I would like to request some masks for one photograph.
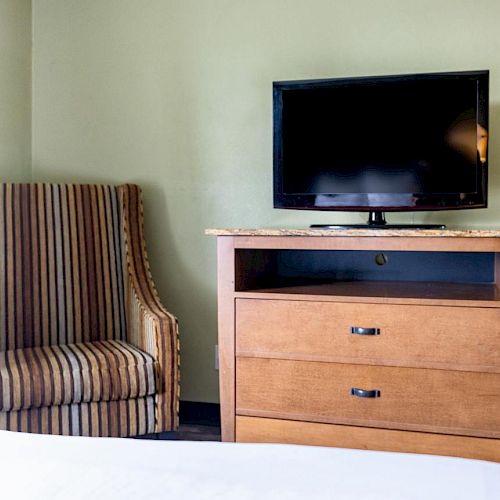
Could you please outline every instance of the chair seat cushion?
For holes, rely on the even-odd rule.
[[[152,357],[133,346],[122,341],[110,340],[20,349],[0,352],[0,411],[7,411],[84,402],[107,401],[143,397],[155,393],[155,363]]]

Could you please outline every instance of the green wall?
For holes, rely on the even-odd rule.
[[[31,177],[31,1],[25,0],[0,0],[0,182],[17,181],[29,181]]]
[[[273,210],[272,205],[272,145],[271,84],[272,80],[490,68],[491,72],[491,146],[490,209],[465,212],[391,216],[392,221],[437,221],[468,226],[498,226],[500,207],[499,143],[494,139],[500,121],[500,1],[490,0],[255,0],[34,0],[33,131],[33,175],[35,180],[68,181],[137,182],[144,187],[146,202],[146,227],[153,272],[163,301],[180,318],[182,349],[182,399],[200,401],[217,401],[217,374],[213,366],[213,346],[216,342],[216,291],[215,240],[202,234],[206,227],[304,226],[320,222],[364,221],[362,214],[331,214]]]

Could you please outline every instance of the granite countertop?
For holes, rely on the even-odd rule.
[[[469,237],[480,238],[500,238],[500,229],[380,229],[311,229],[309,228],[297,229],[264,228],[256,229],[226,228],[224,229],[206,229],[204,234],[215,236],[303,236],[326,237],[392,237],[448,237],[465,238]]]

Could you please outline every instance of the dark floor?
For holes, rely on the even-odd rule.
[[[179,430],[176,432],[167,432],[139,437],[142,439],[173,440],[205,441],[221,441],[220,428],[215,426],[187,424],[179,425]]]
[[[208,441],[221,441],[220,429],[219,427],[200,425],[179,425],[179,431],[175,433],[166,433],[160,434],[159,439],[172,439],[185,440]],[[173,437],[167,436],[170,434],[176,435]]]
[[[220,405],[213,403],[193,402],[180,400],[179,419],[180,423],[178,432],[166,432],[157,434],[153,434],[139,437],[141,439],[171,440],[210,441],[221,441],[220,428]]]

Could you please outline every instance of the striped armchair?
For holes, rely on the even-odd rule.
[[[161,304],[150,275],[143,232],[143,214],[140,188],[133,185],[120,186],[43,184],[0,184],[0,429],[53,434],[99,436],[132,436],[177,429],[178,424],[179,366],[177,321]]]

